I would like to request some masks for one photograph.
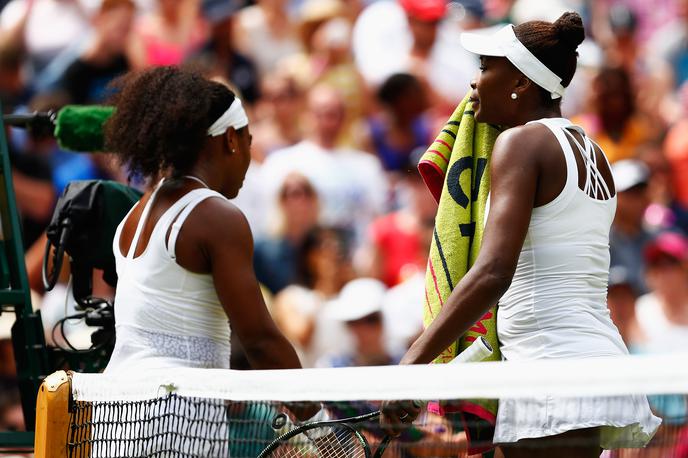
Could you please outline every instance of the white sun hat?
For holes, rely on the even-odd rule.
[[[617,192],[624,192],[638,185],[646,184],[650,178],[650,171],[646,165],[642,161],[635,159],[623,159],[625,160],[616,161],[611,168],[612,174]]]
[[[328,312],[331,318],[341,322],[354,321],[372,314],[381,311],[383,302],[387,289],[383,282],[373,278],[360,278],[351,281],[344,286],[338,297],[330,303]]]
[[[483,56],[505,57],[519,70],[527,77],[539,86],[550,92],[552,100],[563,96],[565,89],[561,84],[561,78],[553,72],[538,59],[519,41],[514,32],[513,25],[509,24],[493,34],[489,35],[477,33],[462,33],[460,39],[462,46],[468,51]]]

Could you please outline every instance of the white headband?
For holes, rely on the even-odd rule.
[[[565,89],[561,84],[561,78],[549,69],[520,42],[513,31],[513,25],[509,24],[494,34],[486,36],[482,34],[466,33],[461,33],[461,44],[467,50],[479,55],[505,57],[519,70],[527,77],[539,86],[550,92],[552,100],[563,96]]]
[[[207,131],[207,135],[214,137],[224,134],[230,126],[237,130],[248,125],[248,119],[245,111],[242,106],[241,100],[237,97],[236,97],[230,106],[210,127]]]

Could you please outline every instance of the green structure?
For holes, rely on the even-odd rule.
[[[27,430],[32,430],[35,422],[35,400],[42,378],[50,371],[40,312],[34,312],[31,303],[30,291],[24,258],[24,253],[19,218],[12,181],[12,172],[9,159],[4,123],[0,122],[0,166],[2,170],[0,177],[0,313],[13,313],[17,317],[12,329],[12,339],[23,409]],[[0,432],[0,447],[20,447],[33,445],[33,433]]]
[[[13,349],[26,428],[26,432],[14,432],[0,431],[0,450],[33,448],[34,438],[36,397],[41,383],[46,376],[59,369],[68,369],[84,372],[96,372],[105,367],[112,350],[112,343],[105,345],[96,345],[93,349],[77,351],[53,347],[46,344],[44,330],[40,312],[33,310],[25,260],[19,217],[12,180],[12,171],[9,159],[7,141],[5,134],[4,122],[0,118],[0,166],[2,170],[0,176],[0,313],[14,314],[16,318],[11,331]],[[104,182],[103,196],[107,197],[113,193],[112,189],[124,186],[109,182]],[[128,203],[129,207],[141,194],[129,189],[124,204]],[[127,206],[123,205],[118,211],[128,211]]]

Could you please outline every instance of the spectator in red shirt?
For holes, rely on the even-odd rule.
[[[403,203],[400,210],[381,217],[373,221],[369,230],[370,245],[366,257],[368,274],[381,280],[390,287],[400,283],[419,271],[424,271],[433,229],[437,205],[432,196],[424,184],[416,169],[408,173],[401,184],[401,199]]]

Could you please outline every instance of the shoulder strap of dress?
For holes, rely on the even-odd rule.
[[[577,185],[578,181],[578,169],[573,150],[569,142],[565,133],[569,127],[575,127],[568,120],[561,118],[546,118],[530,122],[533,123],[537,122],[544,125],[553,133],[561,148],[565,158],[567,169],[567,180],[563,190],[566,190]]]
[[[200,188],[194,190],[187,194],[190,198],[188,202],[175,214],[171,215],[173,221],[166,246],[167,252],[171,259],[176,259],[176,242],[181,228],[187,218],[197,205],[206,199],[212,197],[227,199],[218,192],[205,188]],[[165,230],[163,234],[168,233]]]
[[[162,184],[164,180],[163,178],[156,186],[153,191],[149,199],[144,208],[138,223],[136,229],[135,233],[128,250],[126,257],[127,259],[131,259],[133,257],[142,231],[148,218],[149,213],[153,203]]]

